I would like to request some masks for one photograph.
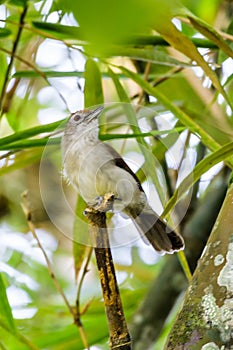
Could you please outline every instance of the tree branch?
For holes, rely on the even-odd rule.
[[[111,253],[109,239],[106,224],[106,213],[112,206],[114,198],[113,194],[107,194],[102,198],[102,202],[97,204],[95,208],[89,207],[84,211],[87,217],[90,225],[90,231],[95,243],[95,252],[97,264],[103,295],[107,319],[109,328],[110,338],[110,349],[114,349],[131,350],[131,341],[126,322],[123,309],[118,286],[116,278],[114,266]]]

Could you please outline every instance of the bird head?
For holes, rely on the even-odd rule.
[[[69,131],[73,133],[85,131],[87,129],[95,127],[98,127],[98,118],[101,113],[104,107],[100,106],[99,107],[93,110],[85,109],[71,114],[70,118],[69,118],[65,129],[69,132]]]

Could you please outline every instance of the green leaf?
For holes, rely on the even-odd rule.
[[[85,100],[85,108],[86,108],[100,104],[103,104],[104,100],[102,86],[101,73],[99,69],[98,65],[94,60],[90,59],[88,59],[85,66],[85,72],[84,76],[85,80],[84,94]]]
[[[160,51],[152,47],[153,48],[132,48],[123,45],[119,46],[109,47],[109,55],[114,56],[124,56],[132,58],[137,60],[146,61],[163,65],[175,67],[179,66],[182,67],[188,67],[195,66],[191,64],[183,61],[180,61],[176,59],[171,56],[166,52]]]
[[[27,338],[23,335],[17,331],[12,332],[8,325],[1,318],[0,316],[0,328],[2,328],[7,332],[8,332],[10,336],[12,335],[13,335],[15,341],[10,343],[13,344],[14,344],[14,350],[15,349],[25,350],[25,345],[26,347],[26,349],[36,350],[40,350],[38,347]],[[23,348],[21,347],[19,343],[21,343],[23,344]],[[13,347],[11,347],[12,348],[13,350]],[[8,337],[10,338],[12,337]],[[1,346],[1,342],[0,344]]]
[[[9,0],[9,4],[19,7],[23,7],[27,6],[28,0]]]
[[[183,127],[178,127],[171,130],[152,130],[148,132],[143,133],[143,132],[138,133],[126,134],[100,134],[99,137],[103,141],[115,139],[126,139],[143,137],[163,135],[166,134],[173,134],[173,133],[177,134],[177,133],[185,130],[185,128]]]
[[[90,42],[99,52],[110,44],[122,43],[136,33],[140,33],[142,34],[146,33],[154,20],[154,15],[156,12],[156,7],[153,0],[144,0],[143,2],[140,0],[120,0],[113,2],[109,6],[109,1],[105,0],[100,0],[96,2],[92,0],[80,1],[66,0],[66,9],[72,11],[80,26],[80,29],[86,41]]]
[[[84,72],[70,71],[41,71],[42,74],[48,78],[53,77],[82,77],[84,76]],[[28,78],[28,79],[32,78],[41,77],[41,75],[36,71],[32,70],[29,70],[25,71],[17,71],[17,72],[13,74],[13,78]]]
[[[42,153],[42,150],[40,149],[34,149],[32,153],[31,149],[30,151],[28,151],[17,153],[13,163],[7,166],[7,165],[1,167],[0,170],[0,176],[4,175],[17,170],[28,166],[32,164],[40,161]]]
[[[1,69],[0,80],[0,92],[2,91],[3,83],[4,85],[5,75],[7,68],[8,65],[6,55],[0,52],[0,65]]]
[[[201,19],[193,15],[189,15],[188,17],[195,28],[206,37],[210,39],[216,45],[230,57],[233,57],[233,51],[231,48],[219,33],[211,26],[205,22]]]
[[[39,30],[41,35],[55,39],[63,39],[76,41],[84,45],[91,45],[92,41],[88,41],[84,39],[82,28],[75,26],[69,26],[56,23],[33,21],[32,23],[33,27]],[[119,46],[113,45],[113,41],[109,41],[107,47],[105,47],[105,52],[109,52],[109,55],[112,51],[112,50],[116,52],[116,46],[120,50],[123,46],[127,45],[134,46],[146,46],[150,45],[157,46],[169,46],[169,44],[163,37],[156,35],[144,35],[139,33],[138,35],[133,34],[133,35],[121,42]],[[198,38],[190,38],[194,45],[198,47],[205,48],[209,48],[213,49],[219,47],[214,43],[206,39]]]
[[[206,132],[204,128],[200,127],[196,121],[192,119],[189,115],[184,112],[178,107],[172,103],[168,97],[161,93],[159,89],[155,87],[152,87],[149,83],[144,80],[137,74],[123,67],[120,67],[121,71],[126,75],[133,80],[145,91],[150,95],[155,97],[170,111],[188,128],[191,132],[196,133],[202,138],[202,142],[209,148],[214,151],[219,148],[219,144]]]
[[[142,46],[146,46],[150,45],[157,46],[169,46],[169,44],[165,39],[158,35],[142,35],[132,36],[127,43],[127,45]],[[215,44],[211,41],[206,39],[200,38],[196,38],[190,37],[190,39],[196,47],[203,48],[217,49],[217,45]]]
[[[48,78],[55,77],[84,77],[85,72],[81,71],[41,71],[40,75],[39,72],[38,72],[30,70],[27,71],[20,71],[16,72],[13,76],[13,78],[25,78],[29,79],[40,78],[42,73],[43,77],[44,76]],[[154,79],[161,76],[160,74],[153,74],[153,73],[148,75],[149,80],[150,79]],[[101,72],[102,79],[103,78],[109,78],[109,76],[108,72]],[[117,76],[122,79],[127,79],[126,75],[120,74],[118,72]],[[161,62],[158,63],[162,64]]]
[[[165,26],[160,27],[156,24],[155,28],[164,38],[172,46],[179,51],[184,54],[192,60],[196,62],[203,70],[208,77],[209,77],[217,91],[223,95],[227,102],[231,105],[231,103],[226,93],[220,83],[216,74],[210,67],[204,59],[190,39],[184,35],[174,26],[172,22],[170,22]]]
[[[59,137],[49,138],[45,137],[47,138],[34,139],[24,140],[16,142],[11,143],[3,146],[0,146],[0,150],[8,151],[11,150],[23,150],[28,148],[41,147],[55,145],[59,145],[61,141],[61,138]]]
[[[6,292],[6,288],[3,279],[1,272],[0,275],[0,318],[2,318],[7,324],[12,333],[16,333],[16,329],[12,313],[7,296]]]
[[[11,34],[11,30],[10,30],[6,28],[0,28],[0,39],[3,38],[4,38],[10,35]]]
[[[20,150],[24,150],[28,148],[42,147],[47,146],[59,145],[61,142],[61,137],[43,137],[45,138],[35,139],[24,139],[21,141],[14,142],[4,145],[0,145],[0,149],[1,151]],[[186,128],[182,127],[178,127],[171,130],[162,130],[164,131],[153,130],[149,132],[137,134],[100,134],[99,137],[102,141],[117,139],[129,139],[134,138],[151,136],[177,133],[182,131]]]
[[[144,167],[147,173],[151,178],[157,190],[162,203],[165,201],[165,190],[161,188],[159,179],[155,170],[155,159],[142,135],[140,128],[139,129],[136,113],[127,94],[121,84],[116,74],[109,68],[109,75],[111,76],[116,88],[119,97],[122,103],[123,102],[122,106],[128,120],[130,127],[134,133],[141,136],[137,137],[138,144],[143,155],[145,160],[145,164]]]
[[[40,30],[40,33],[47,37],[48,36],[53,36],[54,38],[61,39],[71,39],[79,41],[84,41],[81,34],[80,28],[76,26],[69,26],[56,23],[52,23],[44,22],[33,21],[32,24],[35,28]]]
[[[42,125],[37,126],[17,132],[13,134],[0,139],[0,147],[4,147],[9,144],[11,144],[15,142],[21,141],[30,137],[49,132],[56,130],[58,127],[59,129],[63,127],[66,121],[66,119],[64,120],[58,121],[50,124]],[[8,147],[4,148],[7,149],[7,148]]]
[[[174,207],[182,197],[200,178],[200,177],[215,165],[222,161],[226,161],[230,157],[232,158],[233,146],[233,142],[230,142],[214,152],[209,155],[197,164],[193,171],[184,179],[175,191],[173,195],[168,202],[164,211],[161,217],[165,217]]]

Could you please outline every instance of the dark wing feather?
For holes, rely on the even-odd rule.
[[[129,173],[131,174],[131,175],[135,180],[137,184],[140,191],[144,192],[144,191],[139,180],[135,174],[130,168],[117,151],[109,145],[105,143],[105,147],[106,145],[113,156],[114,158],[115,165],[123,169]]]

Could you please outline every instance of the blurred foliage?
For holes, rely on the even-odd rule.
[[[39,238],[53,266],[54,272],[71,306],[80,312],[85,336],[89,344],[107,350],[108,332],[94,258],[88,258],[89,251],[85,247],[88,226],[83,218],[84,203],[74,193],[61,178],[60,135],[51,136],[53,132],[60,132],[68,115],[76,110],[104,103],[106,107],[101,117],[100,138],[109,142],[127,159],[134,157],[140,160],[136,171],[140,180],[150,187],[148,192],[166,217],[182,228],[198,205],[221,168],[233,166],[232,151],[233,143],[232,110],[233,101],[232,78],[232,1],[208,1],[134,0],[109,3],[105,0],[96,2],[56,1],[11,0],[0,2],[0,179],[0,256],[0,349],[84,349],[83,340],[69,310],[55,287],[41,252],[29,230],[27,221],[21,207],[21,194],[26,188],[29,192],[30,212]],[[128,322],[135,313],[152,280],[157,277],[167,258],[160,258],[142,243],[124,245],[115,233],[111,239],[117,248],[113,249],[124,307]],[[161,335],[154,346],[160,350],[172,325],[177,308],[164,325]],[[62,195],[77,214],[74,225],[74,214],[65,207]],[[204,158],[199,160],[198,148],[201,144],[206,150]]]

